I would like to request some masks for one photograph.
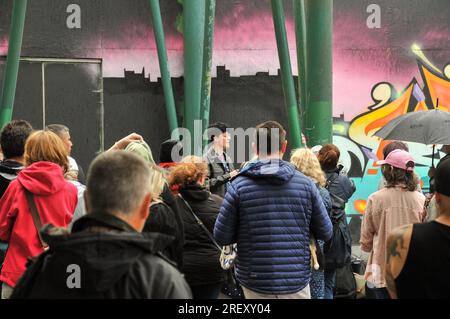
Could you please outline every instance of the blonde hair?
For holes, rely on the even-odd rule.
[[[325,176],[321,168],[319,161],[316,156],[311,150],[306,148],[298,149],[293,151],[291,156],[290,161],[296,168],[298,170],[308,177],[313,178],[317,182],[318,182],[320,186],[324,187],[326,185],[326,181]]]
[[[164,170],[158,166],[154,164],[150,164],[151,173],[150,174],[150,191],[152,198],[152,202],[157,203],[161,202],[160,196],[163,192],[166,181],[164,177]]]
[[[24,156],[25,166],[29,166],[33,163],[43,161],[55,163],[62,167],[64,174],[68,171],[69,166],[68,159],[68,151],[62,140],[54,133],[50,131],[39,130],[31,134],[27,140],[25,146]]]
[[[207,164],[205,160],[199,157],[195,156],[187,156],[178,164],[174,167],[170,173],[168,180],[170,186],[178,185],[179,186],[183,186],[197,183],[199,181],[208,174],[208,168]]]

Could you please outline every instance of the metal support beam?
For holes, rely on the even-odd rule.
[[[271,0],[273,17],[276,35],[277,44],[280,63],[284,95],[285,95],[285,103],[287,108],[290,142],[294,148],[298,148],[302,146],[301,133],[296,95],[294,81],[292,74],[292,69],[291,65],[289,48],[286,33],[285,20],[283,4],[283,0]]]
[[[159,0],[149,0],[151,11],[154,34],[157,46],[158,56],[165,101],[167,118],[168,120],[169,128],[172,132],[178,128],[178,124],[174,97],[171,79],[168,62],[167,52],[165,42],[164,32],[160,8]]]
[[[184,126],[190,131],[191,135],[192,154],[201,155],[202,137],[201,132],[195,132],[194,129],[196,119],[201,121],[200,112],[201,98],[203,59],[205,12],[205,1],[201,0],[184,0],[183,4],[184,10],[184,94],[185,98],[184,113]]]
[[[307,84],[306,73],[307,63],[306,59],[307,55],[307,40],[306,21],[305,0],[293,0],[293,4],[295,25],[296,42],[297,50],[298,78],[298,83],[299,109],[301,121],[301,126],[303,130],[305,126],[305,120],[304,118],[307,101]]]
[[[18,75],[20,58],[27,6],[27,0],[14,0],[9,40],[8,55],[6,61],[6,65],[1,98],[0,103],[0,128],[10,121],[12,117]]]
[[[201,98],[201,106],[200,115],[202,119],[202,126],[204,131],[209,125],[210,115],[211,85],[211,81],[213,46],[214,30],[215,16],[216,4],[216,0],[205,0],[206,4],[205,11],[204,46],[203,61],[202,81]],[[203,140],[203,146],[207,145],[207,140]]]
[[[332,126],[333,122],[332,101],[332,50],[333,0],[306,0],[307,24],[307,61],[308,65],[307,70],[307,105],[305,117],[306,123],[305,130],[309,146],[321,145],[329,143],[332,143]]]

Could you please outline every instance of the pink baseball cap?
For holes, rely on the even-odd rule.
[[[414,159],[410,153],[406,151],[397,149],[393,151],[387,156],[385,160],[377,161],[376,164],[379,165],[388,164],[394,167],[406,170],[407,171],[413,171],[415,166]]]

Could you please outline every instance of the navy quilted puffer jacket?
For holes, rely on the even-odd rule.
[[[298,171],[290,163],[280,160],[255,161],[246,167],[231,184],[226,195],[215,225],[214,234],[215,238],[220,245],[238,244],[238,259],[236,263],[237,278],[243,286],[254,291],[267,294],[290,294],[298,292],[307,286],[310,280],[310,256],[309,243],[310,231],[317,239],[328,240],[332,237],[332,225],[316,186],[311,180]]]

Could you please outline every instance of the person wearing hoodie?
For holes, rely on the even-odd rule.
[[[225,274],[220,264],[220,250],[212,240],[212,236],[213,228],[223,199],[218,196],[210,193],[204,186],[208,171],[207,163],[201,158],[193,156],[187,156],[181,163],[174,167],[169,178],[169,185],[179,185],[179,194],[177,200],[182,208],[182,216],[184,224],[185,234],[185,241],[183,253],[183,271],[190,286],[193,292],[194,299],[217,299],[221,288],[225,278]],[[202,223],[204,227],[199,224]]]
[[[71,235],[63,229],[48,225],[42,235],[51,248],[30,265],[14,291],[12,298],[86,299],[136,298],[143,299],[191,299],[191,292],[184,278],[171,262],[160,253],[170,239],[167,235],[152,233],[142,233],[148,214],[151,201],[159,196],[161,173],[150,168],[148,164],[136,155],[121,151],[113,151],[100,154],[92,163],[87,177],[86,203],[88,214],[75,222]]]
[[[77,191],[75,186],[65,180],[63,175],[68,169],[67,151],[59,137],[51,131],[36,131],[30,135],[25,145],[24,161],[25,167],[15,180],[11,182],[6,192],[0,201],[0,240],[8,241],[9,245],[1,272],[0,279],[3,283],[2,290],[2,298],[8,298],[25,269],[27,258],[36,256],[43,252],[45,247],[38,234],[38,230],[30,210],[27,197],[31,195],[30,199],[35,202],[38,217],[42,225],[51,224],[62,227],[67,227],[71,220],[77,203]]]
[[[163,252],[166,256],[177,264],[177,268],[181,270],[183,266],[183,258],[184,230],[181,215],[181,210],[164,177],[163,169],[156,166],[153,157],[152,152],[148,144],[144,140],[131,142],[125,149],[126,152],[134,153],[142,158],[155,170],[161,170],[161,174],[162,192],[159,198],[155,198],[150,207],[150,213],[144,227],[143,232],[159,232],[173,237],[173,239]]]
[[[214,228],[214,236],[219,245],[229,245],[237,242],[236,277],[242,286],[246,299],[311,299],[309,284],[311,275],[309,242],[311,233],[316,239],[327,241],[332,237],[332,224],[316,186],[312,180],[296,170],[293,165],[282,160],[287,146],[286,133],[282,125],[274,121],[268,121],[257,126],[253,148],[259,159],[250,163],[242,170],[229,187]]]

